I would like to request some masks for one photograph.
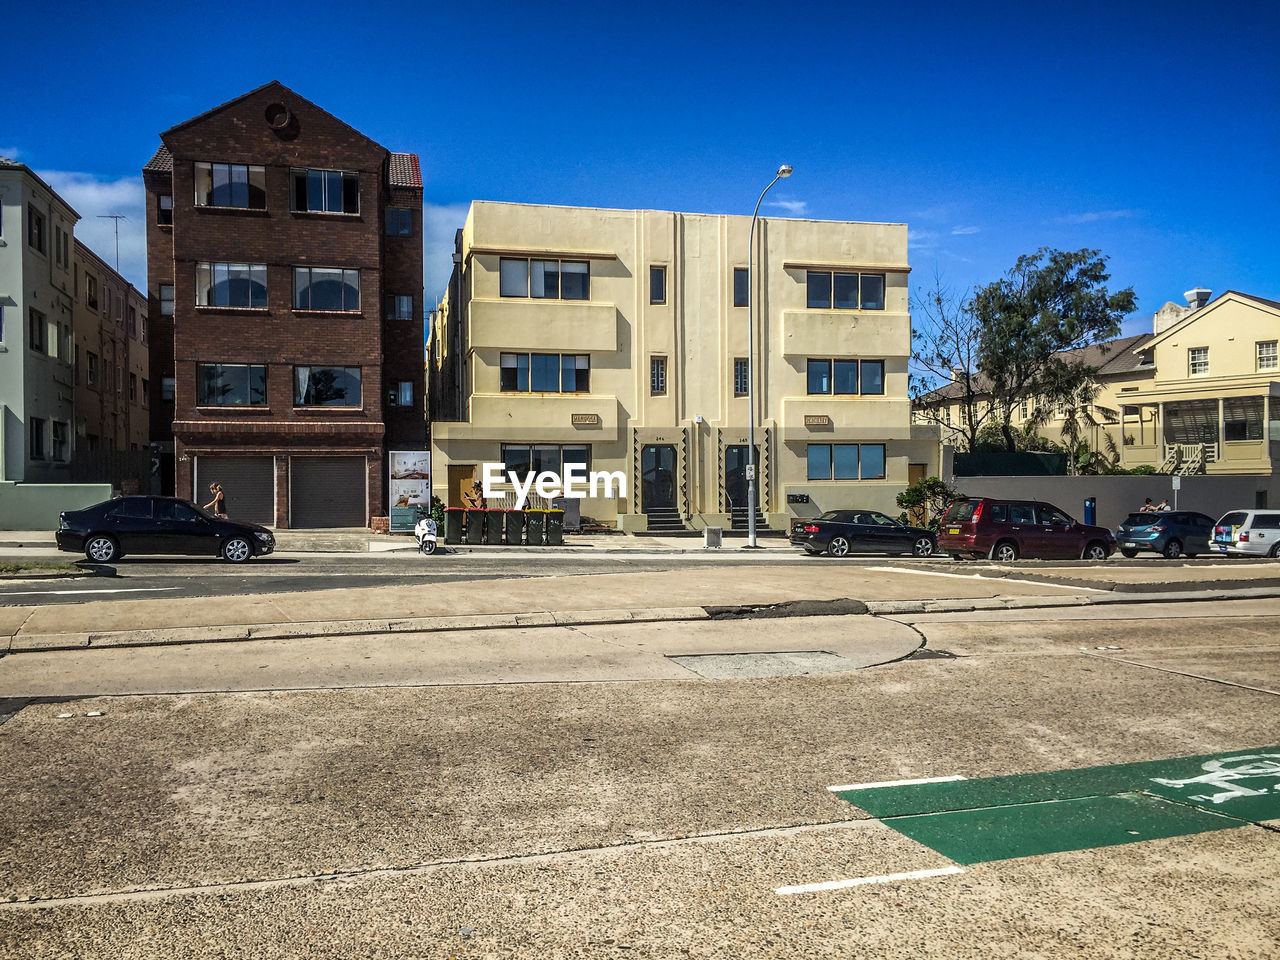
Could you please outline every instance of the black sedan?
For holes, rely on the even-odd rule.
[[[936,535],[927,529],[907,526],[881,512],[866,510],[837,510],[825,512],[816,518],[793,519],[790,532],[790,542],[802,546],[809,554],[818,554],[824,551],[835,557],[842,557],[852,552],[909,553],[919,557],[928,557],[936,551]]]
[[[274,535],[265,527],[218,517],[184,500],[153,496],[124,496],[80,510],[62,512],[56,536],[58,549],[71,552],[84,552],[89,560],[102,563],[111,562],[129,554],[171,554],[195,556],[220,556],[233,563],[243,562],[254,556],[270,554],[275,546]]]

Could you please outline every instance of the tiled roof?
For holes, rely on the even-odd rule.
[[[167,146],[161,145],[154,155],[144,166],[144,170],[163,172],[172,172],[173,166],[172,156]]]
[[[416,154],[396,153],[390,153],[389,175],[390,185],[397,187],[412,187],[421,188],[422,186],[419,158]]]
[[[22,168],[26,165],[17,162],[5,157],[0,157],[0,167],[7,168]]]
[[[1066,360],[1073,360],[1096,369],[1098,375],[1108,375],[1128,372],[1140,367],[1142,357],[1133,351],[1155,335],[1149,333],[1121,338],[1068,351],[1059,352],[1054,356]],[[928,403],[953,399],[963,396],[964,390],[962,383],[951,382],[919,398],[919,402]],[[985,395],[989,389],[989,380],[979,373],[971,379],[975,393]]]
[[[1226,291],[1251,300],[1258,302],[1268,306],[1280,308],[1280,302],[1257,296],[1241,293],[1238,291]]]

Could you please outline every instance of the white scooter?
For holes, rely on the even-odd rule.
[[[428,515],[416,523],[414,533],[420,552],[425,555],[430,555],[436,552],[438,540],[436,521]]]

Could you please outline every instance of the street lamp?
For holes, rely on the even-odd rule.
[[[754,428],[756,416],[754,386],[755,382],[754,359],[754,288],[753,284],[754,232],[760,206],[766,194],[778,180],[788,178],[792,173],[792,166],[784,164],[780,166],[774,178],[761,194],[754,209],[749,235],[749,252],[747,274],[748,338],[748,363],[747,396],[749,409],[748,424],[748,465],[747,474],[748,548],[757,548],[756,513],[757,498],[756,494],[757,476],[755,433]]]

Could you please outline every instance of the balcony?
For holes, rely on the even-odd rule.
[[[909,316],[895,311],[806,310],[783,310],[782,315],[782,349],[785,356],[820,356],[825,355],[879,357],[909,356],[911,351]]]
[[[433,439],[440,441],[446,440],[527,441],[553,443],[609,443],[618,441],[619,404],[615,396],[596,394],[472,394],[470,406],[470,419],[466,422],[437,422],[432,425]]]
[[[469,321],[469,345],[473,348],[511,349],[516,347],[546,352],[614,352],[618,350],[619,334],[619,315],[614,303],[511,298],[496,300],[476,299],[471,301]]]
[[[785,442],[803,442],[909,440],[912,435],[910,400],[894,396],[802,396],[782,398],[781,439]]]

